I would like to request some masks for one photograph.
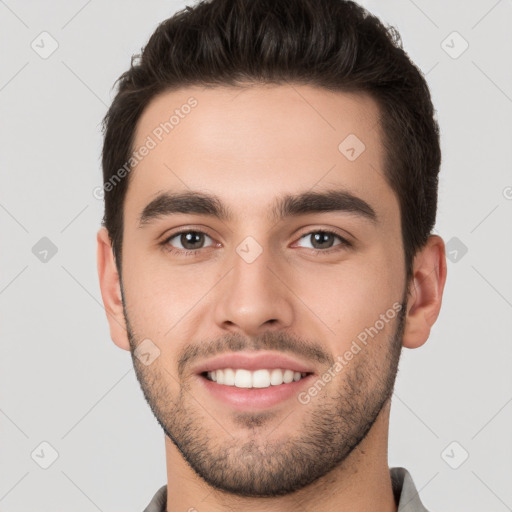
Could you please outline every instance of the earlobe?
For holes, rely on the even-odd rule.
[[[110,238],[107,230],[103,227],[97,232],[97,267],[102,298],[110,329],[110,335],[115,344],[121,348],[129,351],[130,349],[123,309],[119,275],[116,266]]]
[[[426,244],[415,256],[413,268],[413,277],[410,284],[407,306],[406,323],[403,338],[403,346],[409,348],[417,348],[425,343],[429,337],[431,328],[437,319],[440,311],[443,292],[447,274],[447,270],[444,240],[437,235],[431,235]]]

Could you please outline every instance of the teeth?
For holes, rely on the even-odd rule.
[[[283,379],[284,383],[289,383],[293,381],[294,377],[294,372],[291,370],[286,369],[283,375]]]
[[[231,385],[231,386],[235,385],[235,372],[231,369],[228,368],[223,371],[223,381],[222,383],[226,385]]]
[[[213,371],[207,372],[207,378],[220,384],[242,388],[267,388],[273,385],[279,385],[293,382],[299,380],[308,374],[295,371],[288,369],[271,369],[273,370],[262,369],[251,371],[244,369],[237,369],[227,368]]]
[[[283,371],[279,369],[273,369],[270,376],[270,381],[271,385],[279,385],[283,383]]]
[[[257,370],[252,373],[252,387],[257,388],[265,388],[270,386],[271,384],[270,374],[268,370],[263,369]],[[252,372],[247,372],[250,374]]]
[[[250,370],[239,369],[234,373],[235,377],[233,384],[237,387],[244,388],[248,388],[252,387],[252,376]],[[225,384],[229,385],[229,382],[225,382]],[[230,370],[225,370],[226,372]]]

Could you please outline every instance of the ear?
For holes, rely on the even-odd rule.
[[[130,347],[124,316],[119,275],[116,266],[110,238],[107,229],[103,227],[98,231],[97,238],[97,266],[101,292],[102,297],[110,328],[110,335],[115,344],[119,347],[129,351]]]
[[[407,304],[406,323],[403,338],[403,346],[409,348],[418,348],[426,342],[430,334],[431,328],[437,319],[440,311],[443,292],[447,274],[447,270],[444,241],[439,235],[431,235],[426,244],[415,256],[413,266],[413,277],[410,284]]]

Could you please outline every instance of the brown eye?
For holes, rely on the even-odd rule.
[[[167,238],[164,243],[170,250],[183,251],[195,251],[204,248],[203,245],[206,238],[212,240],[205,232],[189,230],[176,233]],[[181,247],[177,247],[170,242],[175,239]]]
[[[311,244],[309,248],[316,250],[320,252],[328,252],[328,250],[338,246],[346,247],[350,247],[351,243],[336,233],[332,231],[326,230],[316,230],[302,235],[300,239],[309,240]],[[337,238],[340,242],[336,243],[335,242]]]

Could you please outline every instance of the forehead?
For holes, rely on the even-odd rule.
[[[378,105],[370,96],[358,93],[340,93],[305,85],[253,86],[243,88],[225,87],[189,87],[161,94],[149,103],[138,122],[134,139],[133,149],[149,148],[132,169],[125,205],[140,212],[149,201],[163,191],[205,190],[239,205],[253,205],[262,212],[275,196],[308,190],[343,189],[364,198],[385,216],[398,208],[396,200],[383,175],[384,149],[381,141]],[[240,215],[254,215],[256,211],[240,207]]]

